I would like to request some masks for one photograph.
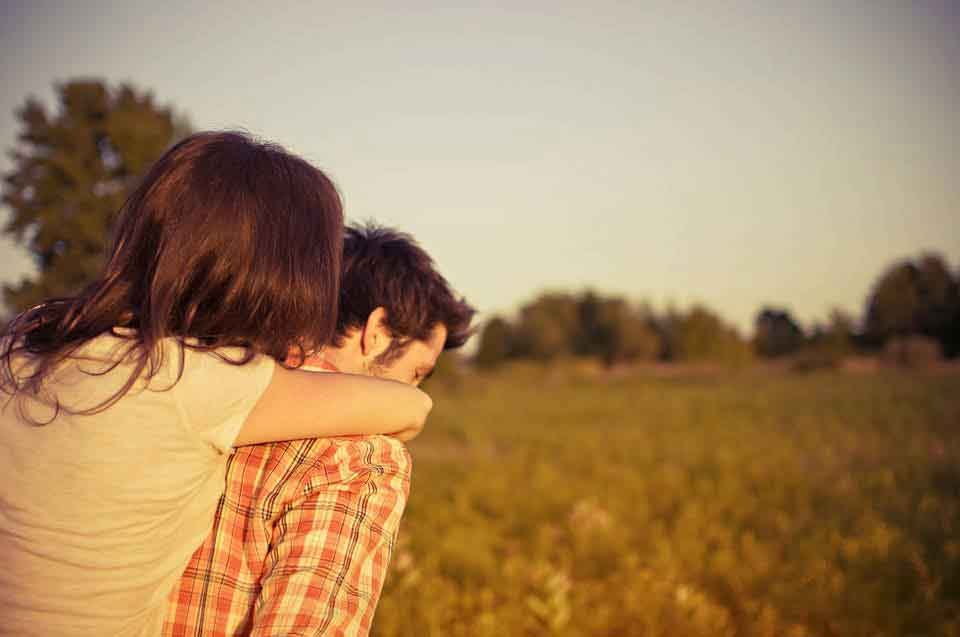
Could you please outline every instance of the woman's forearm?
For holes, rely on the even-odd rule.
[[[245,421],[235,442],[235,446],[304,438],[367,434],[393,434],[402,440],[410,440],[422,430],[433,403],[427,394],[415,387],[400,382],[352,374],[330,373],[319,374],[278,367],[266,390]]]

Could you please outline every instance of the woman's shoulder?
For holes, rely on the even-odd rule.
[[[72,353],[70,357],[80,369],[89,373],[100,374],[117,370],[129,373],[132,368],[144,363],[141,373],[145,380],[178,382],[188,376],[201,382],[216,382],[217,377],[229,376],[238,377],[271,373],[275,364],[272,358],[249,350],[243,347],[223,347],[213,349],[202,347],[196,338],[164,337],[149,351],[145,351],[145,346],[132,328],[115,328],[110,331],[92,338]]]

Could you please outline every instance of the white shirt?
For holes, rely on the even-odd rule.
[[[59,414],[50,424],[34,425],[19,416],[15,399],[0,408],[0,635],[43,635],[150,636],[160,634],[167,598],[193,553],[207,536],[224,484],[226,460],[242,424],[270,382],[276,364],[263,356],[241,366],[230,364],[214,354],[186,349],[182,375],[178,381],[179,347],[173,340],[164,341],[164,364],[148,384],[142,380],[113,406],[93,415]],[[120,388],[133,370],[127,361],[100,377],[84,372],[103,371],[129,341],[113,336],[100,336],[83,347],[82,356],[65,363],[50,377],[48,386],[62,404],[77,410],[95,406]],[[52,411],[35,400],[26,405],[35,419],[48,420]],[[218,353],[236,360],[243,354],[238,350],[222,350]]]

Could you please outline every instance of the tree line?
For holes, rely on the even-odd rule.
[[[861,349],[875,350],[913,338],[925,339],[948,357],[960,354],[960,274],[953,273],[940,255],[926,255],[897,263],[881,274],[866,300],[864,314],[859,321],[837,311],[823,324],[804,330],[786,308],[764,307],[758,312],[752,337],[745,338],[716,312],[702,305],[656,312],[647,304],[635,304],[623,297],[589,291],[544,293],[522,306],[514,318],[494,317],[483,326],[476,363],[489,368],[512,359],[549,360],[566,356],[594,357],[609,365],[638,361],[717,362],[740,364],[756,356],[768,358],[794,356],[802,352],[830,357]],[[113,86],[92,78],[57,84],[54,109],[31,97],[17,113],[21,129],[11,155],[13,167],[4,177],[2,200],[11,213],[4,232],[29,249],[38,273],[3,289],[3,301],[9,311],[21,311],[45,299],[74,294],[100,272],[113,217],[147,168],[173,143],[190,132],[190,125],[170,107],[159,105],[151,95],[128,84]]]
[[[786,307],[764,307],[757,313],[752,337],[744,338],[716,312],[700,304],[685,310],[670,309],[658,314],[648,303],[633,304],[621,296],[599,294],[593,291],[544,293],[522,306],[513,320],[497,315],[483,326],[476,361],[482,367],[494,367],[512,359],[550,360],[567,356],[595,357],[608,365],[641,361],[744,363],[753,357],[768,358],[803,356],[806,362],[828,363],[853,352],[872,352],[919,343],[935,349],[935,356],[956,357],[960,352],[960,273],[953,274],[942,256],[929,254],[894,264],[881,274],[866,298],[864,314],[860,321],[836,309],[827,320],[805,330]]]
[[[671,310],[659,315],[646,304],[632,304],[622,297],[606,296],[588,290],[579,294],[560,292],[542,294],[521,308],[514,321],[498,316],[488,321],[482,329],[476,363],[484,367],[492,367],[510,359],[531,359],[545,361],[566,356],[596,357],[609,365],[642,360],[744,362],[750,358],[750,348],[733,327],[725,322],[717,313],[702,305],[695,306],[686,311]]]

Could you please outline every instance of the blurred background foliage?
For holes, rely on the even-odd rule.
[[[47,298],[74,294],[96,276],[103,265],[111,221],[141,176],[169,145],[189,132],[189,125],[170,109],[157,105],[151,95],[124,83],[113,88],[98,80],[75,80],[57,85],[57,106],[51,113],[41,102],[29,98],[18,113],[22,128],[12,153],[13,169],[5,175],[2,200],[12,213],[3,231],[28,248],[36,263],[38,275],[12,286],[4,286],[3,297],[8,308],[21,311]]]
[[[741,335],[712,309],[697,304],[686,310],[670,308],[659,314],[647,304],[632,304],[620,296],[602,296],[590,290],[581,293],[555,292],[543,293],[521,307],[515,318],[494,316],[483,325],[476,362],[488,370],[511,360],[548,361],[567,356],[591,356],[610,366],[620,363],[642,362],[715,363],[738,367],[755,359],[789,359],[798,367],[813,365],[833,366],[853,353],[876,354],[886,351],[885,357],[893,362],[922,359],[927,363],[960,354],[960,275],[953,274],[942,256],[931,254],[894,264],[880,275],[864,302],[864,318],[860,321],[837,309],[826,321],[804,329],[785,307],[763,307],[758,311],[752,336]]]

